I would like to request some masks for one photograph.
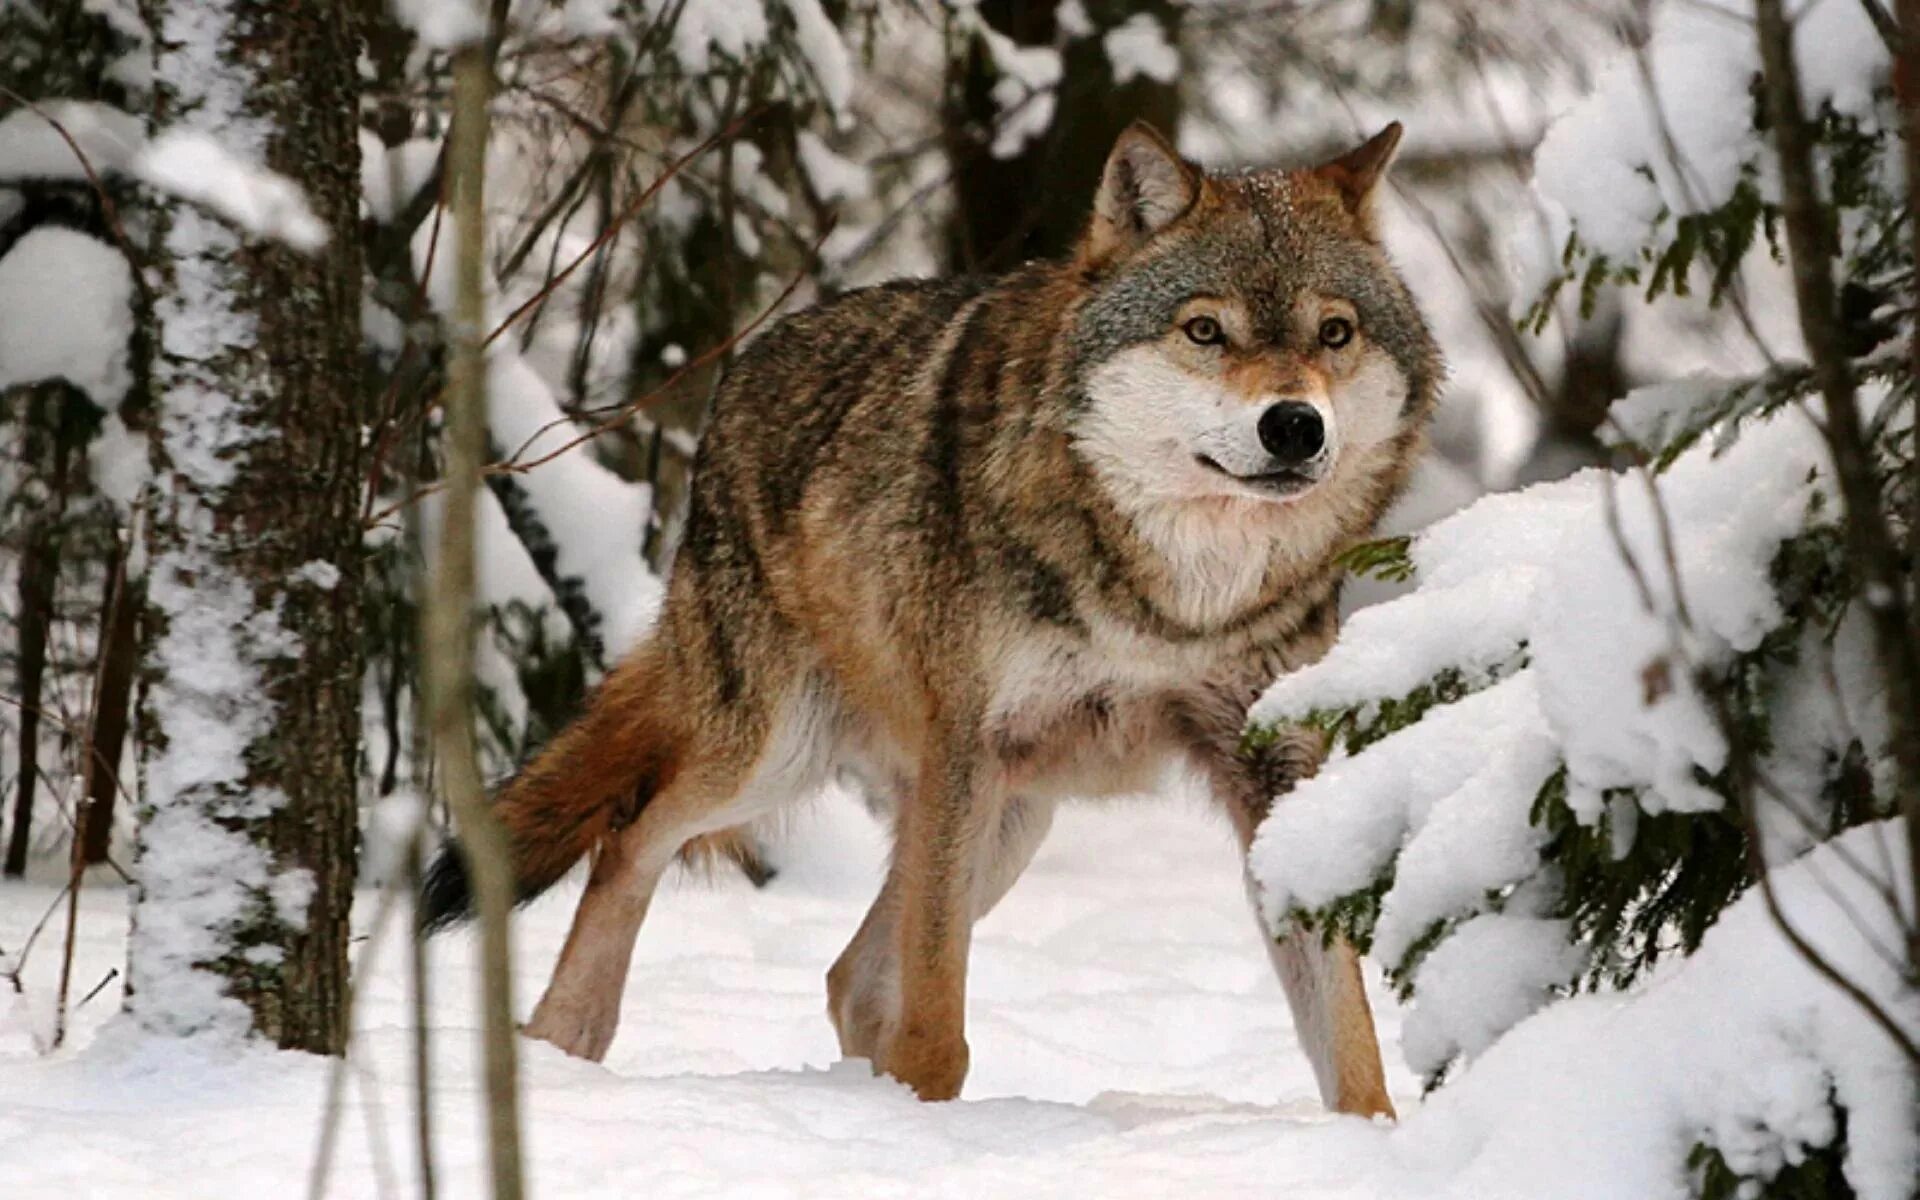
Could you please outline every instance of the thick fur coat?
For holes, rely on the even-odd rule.
[[[1431,336],[1376,238],[1372,205],[1399,128],[1315,169],[1207,176],[1139,126],[1114,147],[1078,254],[997,277],[887,283],[787,318],[742,354],[719,388],[698,460],[691,510],[658,628],[603,683],[587,712],[500,793],[496,810],[509,831],[523,894],[537,894],[591,852],[593,872],[555,976],[526,1032],[595,1058],[613,1037],[630,951],[656,882],[687,841],[756,820],[844,772],[895,811],[895,853],[880,898],[828,977],[829,1009],[844,1048],[935,1099],[957,1095],[966,1071],[965,978],[970,928],[1027,865],[1061,798],[1144,791],[1174,762],[1199,771],[1246,844],[1273,797],[1317,764],[1319,747],[1302,734],[1255,756],[1240,752],[1245,708],[1274,675],[1320,656],[1335,634],[1340,552],[1367,534],[1402,485],[1420,446],[1442,369]],[[1356,962],[1347,948],[1302,935],[1270,943],[1329,1104],[1352,1112],[1391,1112]],[[430,922],[465,911],[464,871],[451,848],[428,881]]]

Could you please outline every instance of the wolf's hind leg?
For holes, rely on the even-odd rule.
[[[634,823],[607,840],[599,851],[549,986],[522,1030],[529,1036],[545,1040],[572,1055],[597,1061],[604,1057],[618,1027],[620,1003],[636,939],[660,879],[690,837],[731,823],[726,817],[746,773],[710,750],[700,755],[642,809]]]
[[[858,931],[828,972],[828,1009],[845,1057],[875,1059],[884,1033],[897,1017],[900,997],[896,925],[897,911],[891,879],[875,900]],[[971,918],[977,922],[996,906],[1029,865],[1051,826],[1054,802],[1016,798],[1006,803],[997,831],[985,848],[985,859],[976,872]]]

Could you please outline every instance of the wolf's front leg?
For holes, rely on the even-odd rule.
[[[920,766],[920,775],[898,818],[894,855],[888,883],[895,909],[896,949],[900,991],[898,1016],[880,1038],[877,1067],[912,1087],[922,1100],[943,1100],[957,1097],[968,1070],[969,1052],[965,1036],[966,977],[976,883],[985,845],[999,826],[1004,795],[998,769],[979,751],[978,724],[967,723],[935,729]]]
[[[1334,1111],[1369,1116],[1396,1115],[1386,1088],[1380,1051],[1357,952],[1342,939],[1324,943],[1318,933],[1296,930],[1276,938],[1261,915],[1257,885],[1250,873],[1245,882],[1268,954],[1288,998],[1298,1038],[1313,1067],[1324,1104]],[[1214,738],[1202,751],[1215,794],[1228,812],[1245,856],[1274,799],[1317,772],[1325,747],[1318,734],[1299,730],[1287,733],[1261,749],[1242,753],[1234,743]]]
[[[898,897],[891,879],[880,892],[856,934],[828,972],[828,1010],[845,1057],[877,1060],[883,1035],[895,1024],[900,1005]],[[1054,802],[1012,796],[1003,804],[997,832],[988,838],[975,876],[971,920],[978,922],[997,905],[1029,865],[1051,826]],[[890,817],[897,806],[888,804]]]

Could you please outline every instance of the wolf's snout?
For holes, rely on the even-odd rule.
[[[1257,434],[1263,448],[1282,464],[1289,467],[1304,464],[1320,453],[1326,442],[1324,423],[1317,409],[1310,404],[1297,401],[1282,401],[1266,409],[1258,419]]]

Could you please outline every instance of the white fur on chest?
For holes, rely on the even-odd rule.
[[[1144,506],[1128,514],[1136,532],[1161,559],[1171,584],[1168,597],[1171,614],[1184,622],[1203,625],[1218,622],[1245,610],[1260,598],[1273,556],[1272,534],[1267,522],[1235,510],[1250,506],[1229,501],[1196,504]]]

